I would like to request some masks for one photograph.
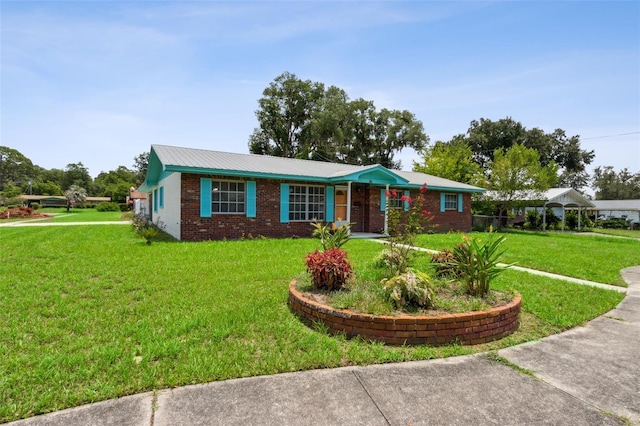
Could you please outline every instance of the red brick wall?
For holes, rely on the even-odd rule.
[[[280,184],[293,182],[278,180],[257,180],[256,188],[257,206],[255,218],[248,218],[243,214],[212,215],[209,219],[200,217],[200,177],[224,179],[229,177],[191,174],[183,173],[181,179],[181,239],[191,241],[230,239],[261,235],[267,237],[308,237],[311,233],[311,226],[306,222],[280,223]],[[381,232],[384,227],[384,212],[380,210],[380,188],[361,184],[352,184],[352,198],[351,221],[355,223],[353,232]],[[436,232],[445,232],[451,229],[465,232],[471,230],[471,198],[469,194],[464,195],[463,212],[451,211],[440,213],[440,192],[427,191],[426,196],[427,209],[435,216],[434,223],[440,224]],[[415,198],[420,192],[414,191],[410,195]],[[302,186],[307,183],[299,182]]]
[[[459,212],[456,210],[447,210],[444,212],[440,212],[441,195],[441,191],[434,191],[428,190],[424,195],[424,207],[434,218],[431,224],[437,224],[438,226],[432,230],[439,233],[446,232],[451,230],[456,231],[467,232],[471,231],[472,224],[471,203],[471,194],[467,193],[463,194],[463,211]],[[410,197],[414,199],[421,194],[417,189],[410,191]],[[382,223],[384,223],[384,212],[380,212],[382,215]],[[378,203],[378,211],[379,209],[379,201]]]
[[[182,204],[181,227],[181,239],[193,241],[229,239],[237,239],[251,235],[255,237],[261,235],[267,237],[310,237],[312,229],[308,222],[300,222],[280,223],[280,184],[286,182],[277,180],[258,180],[256,186],[256,218],[248,218],[243,214],[214,214],[209,218],[200,217],[200,178],[205,177],[215,179],[229,179],[223,176],[197,175],[182,173]]]
[[[330,334],[344,334],[347,338],[360,337],[366,340],[383,342],[393,345],[420,345],[424,344],[439,345],[458,341],[463,344],[472,345],[484,343],[499,339],[511,334],[518,329],[519,323],[518,318],[521,306],[521,296],[516,296],[513,301],[503,306],[482,311],[454,314],[446,314],[434,316],[414,315],[377,316],[345,310],[339,310],[308,299],[296,289],[295,279],[289,286],[289,306],[306,324],[323,323]]]

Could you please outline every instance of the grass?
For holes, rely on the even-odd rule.
[[[542,233],[513,231],[506,234],[506,240],[503,246],[506,250],[502,260],[507,263],[517,262],[517,265],[597,282],[622,286],[626,285],[620,275],[620,269],[640,264],[640,241],[579,234],[550,232]],[[438,250],[452,247],[461,241],[462,234],[426,234],[418,237],[417,246]],[[489,238],[488,233],[472,233],[471,235],[482,239]]]
[[[632,238],[640,239],[640,230],[619,229],[615,229],[593,228],[593,232],[606,235],[625,237]]]
[[[156,389],[242,377],[338,366],[421,360],[489,351],[532,340],[581,324],[614,308],[624,296],[616,292],[586,287],[508,270],[496,280],[495,288],[514,290],[524,295],[520,329],[513,335],[489,344],[476,346],[398,347],[328,336],[321,328],[309,329],[286,307],[289,280],[304,272],[304,254],[318,247],[317,240],[297,239],[188,243],[157,241],[149,246],[128,227],[98,226],[85,227],[4,228],[0,230],[0,351],[0,423],[92,402]],[[355,239],[345,246],[358,272],[366,275],[366,265],[383,249],[379,244]]]
[[[84,222],[107,221],[116,221],[127,220],[122,218],[123,212],[101,212],[94,209],[70,209],[68,213],[65,208],[44,208],[37,211],[43,213],[54,214],[54,218],[43,220],[46,222]]]

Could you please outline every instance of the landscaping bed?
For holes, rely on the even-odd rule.
[[[28,207],[15,207],[13,208],[9,208],[5,210],[0,212],[0,219],[10,219],[23,218],[27,219],[36,218],[46,218],[51,217],[50,215],[38,212],[32,208]]]
[[[393,345],[420,345],[424,344],[439,345],[457,342],[472,345],[485,343],[502,338],[516,331],[518,327],[518,317],[521,306],[521,296],[514,296],[510,302],[496,301],[497,306],[485,310],[460,313],[439,313],[431,315],[409,313],[397,311],[392,315],[376,315],[345,309],[337,309],[328,304],[330,297],[326,292],[316,291],[301,292],[297,287],[297,281],[293,280],[289,287],[289,306],[307,325],[315,325],[322,322],[328,333],[336,335],[342,334],[349,338],[359,337],[365,340],[382,342]]]

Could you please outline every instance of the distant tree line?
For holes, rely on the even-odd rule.
[[[294,74],[286,72],[277,77],[264,89],[255,113],[259,125],[249,137],[250,153],[361,165],[379,164],[391,168],[400,168],[401,164],[393,156],[404,148],[412,148],[419,152],[421,160],[413,164],[414,170],[486,188],[499,198],[497,208],[506,209],[513,199],[544,192],[551,187],[570,187],[582,192],[588,186],[594,189],[597,199],[626,198],[640,198],[639,184],[640,172],[633,174],[626,169],[617,173],[610,167],[596,168],[593,176],[588,175],[587,168],[594,160],[596,153],[581,148],[579,135],[568,136],[563,128],[548,132],[536,127],[529,128],[509,117],[495,121],[484,118],[472,121],[466,132],[453,136],[449,141],[440,141],[430,144],[421,122],[409,111],[377,109],[372,102],[361,98],[351,100],[345,91],[335,86],[326,87],[323,83],[300,79]]]
[[[71,189],[77,192],[80,188],[89,196],[108,196],[115,202],[125,202],[131,187],[136,187],[144,181],[148,162],[148,152],[143,153],[135,157],[132,169],[122,165],[111,171],[100,173],[95,179],[91,178],[89,171],[82,162],[70,163],[63,169],[47,169],[34,165],[32,161],[17,150],[6,146],[0,146],[0,206],[23,194],[50,195],[62,196]]]

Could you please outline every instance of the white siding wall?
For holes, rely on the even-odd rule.
[[[167,177],[159,182],[157,188],[164,187],[164,206],[160,207],[158,203],[158,211],[153,213],[153,219],[156,224],[159,221],[165,225],[164,231],[171,235],[176,239],[180,239],[181,205],[181,174],[176,172]]]

